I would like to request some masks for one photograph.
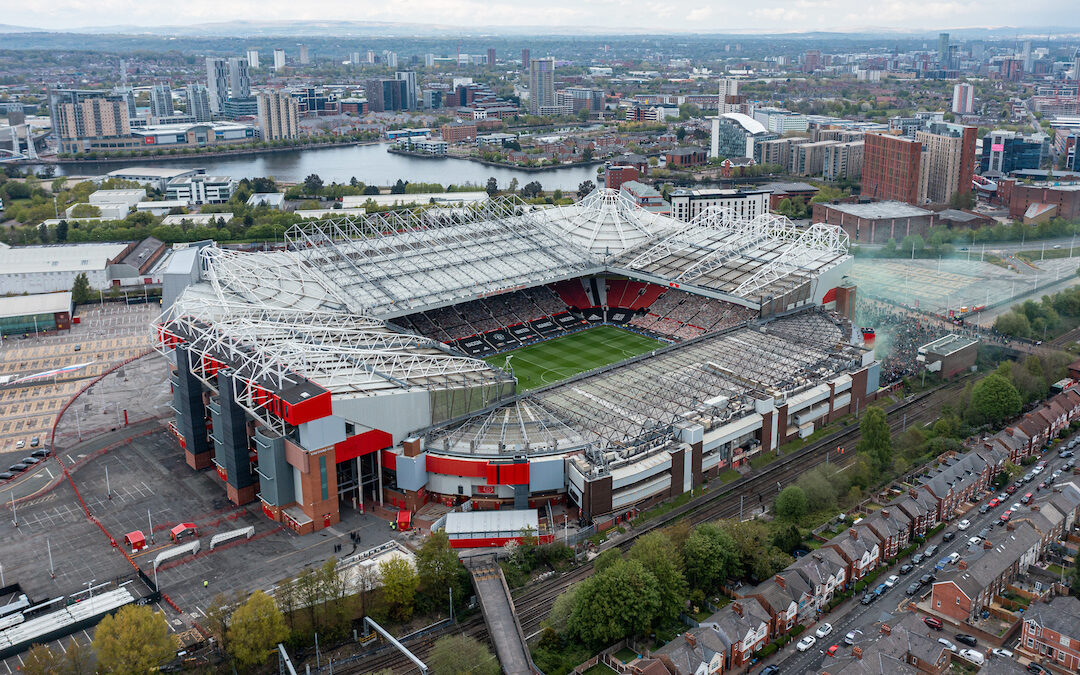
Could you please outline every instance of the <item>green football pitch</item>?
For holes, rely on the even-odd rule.
[[[519,392],[529,390],[565,379],[582,372],[621,361],[663,346],[662,342],[614,326],[600,325],[586,330],[485,358],[493,366],[504,367],[507,357],[511,355],[510,367],[517,378]]]

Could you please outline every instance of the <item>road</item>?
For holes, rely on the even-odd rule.
[[[857,595],[839,606],[837,610],[823,618],[833,625],[832,634],[820,639],[808,651],[800,653],[792,647],[786,659],[775,662],[783,673],[821,672],[831,658],[824,654],[830,645],[840,644],[842,649],[844,636],[851,630],[862,631],[856,635],[855,645],[874,643],[880,630],[879,618],[882,613],[902,611],[910,598],[904,593],[908,585],[928,573],[934,573],[937,562],[952,552],[963,553],[968,547],[968,539],[987,527],[991,528],[990,539],[1000,535],[1001,528],[995,526],[1004,510],[1019,500],[1025,491],[1036,492],[1035,487],[1040,479],[1047,476],[1065,462],[1054,449],[1043,455],[1049,465],[1041,476],[1021,488],[1004,503],[981,515],[975,506],[965,516],[972,524],[964,531],[959,531],[955,524],[964,518],[956,518],[940,533],[927,542],[920,551],[933,544],[939,547],[933,556],[926,557],[896,584],[873,603],[867,606],[859,603],[861,596]],[[936,636],[955,642],[954,636],[958,631],[946,629]],[[945,543],[942,539],[948,531],[957,535],[953,541]],[[899,567],[910,559],[903,559],[888,574],[899,574]],[[807,628],[806,635],[812,635],[820,624],[813,624]],[[889,575],[882,572],[876,583],[882,583]],[[915,598],[929,591],[929,587],[923,586]],[[989,493],[979,504],[987,502],[993,496]],[[978,649],[985,649],[987,645],[980,644]],[[1064,473],[1058,480],[1065,480]]]

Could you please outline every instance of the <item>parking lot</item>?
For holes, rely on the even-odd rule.
[[[83,366],[74,370],[31,382],[8,384],[0,389],[0,463],[4,467],[26,455],[35,436],[44,444],[57,415],[67,401],[90,380],[99,376],[116,364],[144,352],[150,347],[151,333],[150,324],[159,311],[158,305],[114,305],[79,307],[75,315],[81,321],[69,331],[46,335],[4,339],[0,347],[0,375],[17,379],[62,368]]]

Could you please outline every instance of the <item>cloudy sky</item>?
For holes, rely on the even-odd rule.
[[[0,23],[56,29],[117,25],[184,25],[242,19],[257,20],[324,20],[383,21],[470,26],[485,25],[564,27],[597,26],[693,32],[801,32],[819,30],[910,29],[933,30],[949,28],[1019,26],[1080,25],[1076,0],[878,0],[870,3],[865,0],[673,0],[549,0],[410,0],[406,2],[321,0],[187,0],[181,3],[163,0],[39,0],[35,2],[0,1]]]

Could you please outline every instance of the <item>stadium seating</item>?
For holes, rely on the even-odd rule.
[[[582,284],[581,280],[577,279],[572,279],[558,282],[554,285],[554,289],[563,300],[567,306],[579,308],[585,308],[593,306],[594,303],[590,300]]]

